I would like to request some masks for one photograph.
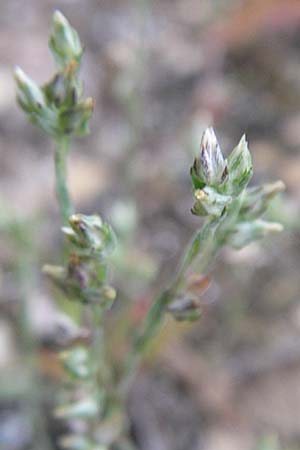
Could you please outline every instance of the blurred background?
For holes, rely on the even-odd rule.
[[[189,168],[198,149],[202,132],[206,126],[213,125],[224,153],[228,154],[243,134],[247,135],[254,162],[254,182],[267,182],[281,178],[286,184],[286,193],[274,203],[268,215],[286,225],[284,233],[262,243],[255,243],[238,252],[223,250],[211,270],[212,284],[203,297],[203,316],[199,322],[187,327],[168,321],[154,350],[135,380],[127,403],[134,437],[140,450],[300,450],[300,307],[299,300],[300,232],[300,0],[41,0],[1,0],[0,5],[0,253],[0,450],[54,449],[60,426],[51,419],[51,403],[62,376],[53,351],[73,328],[55,302],[55,294],[41,274],[42,264],[60,262],[61,241],[60,222],[54,193],[53,148],[49,139],[28,123],[16,105],[12,71],[16,63],[40,83],[46,82],[55,71],[47,45],[52,12],[58,7],[77,30],[86,49],[82,69],[86,92],[94,98],[96,104],[89,137],[74,142],[69,168],[70,187],[78,213],[99,213],[114,225],[119,237],[119,247],[114,260],[113,281],[119,292],[119,311],[133,324],[140,320],[153,296],[173,272],[184,245],[200,223],[190,212],[192,201]],[[116,353],[124,351],[115,326],[112,341]]]

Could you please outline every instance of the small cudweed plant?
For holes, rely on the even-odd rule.
[[[18,68],[15,72],[17,87],[17,100],[31,122],[51,136],[55,144],[56,189],[62,218],[68,260],[64,266],[54,266],[46,265],[43,270],[67,298],[82,305],[82,309],[87,309],[92,323],[91,338],[89,345],[73,344],[71,350],[65,350],[59,355],[69,379],[68,387],[63,396],[64,401],[55,409],[55,416],[68,421],[71,432],[61,438],[60,446],[65,449],[104,450],[97,438],[97,423],[107,415],[110,392],[108,386],[109,371],[105,360],[102,330],[103,313],[111,307],[116,295],[114,288],[109,285],[108,259],[115,246],[116,239],[112,228],[97,215],[90,216],[75,214],[68,190],[66,176],[66,161],[71,137],[87,135],[89,122],[93,108],[93,99],[83,97],[83,87],[79,75],[80,63],[83,50],[77,33],[58,10],[53,16],[53,28],[49,42],[49,47],[59,70],[50,81],[43,86],[39,86]]]
[[[88,131],[89,121],[93,108],[93,100],[83,97],[83,89],[79,71],[83,50],[77,33],[60,12],[55,12],[53,18],[53,29],[50,37],[49,46],[59,71],[44,86],[39,86],[18,68],[15,73],[18,102],[30,121],[52,137],[56,147],[55,156],[56,188],[63,224],[67,257],[66,264],[61,266],[45,266],[44,271],[52,280],[66,298],[79,304],[84,312],[90,316],[91,338],[84,343],[73,343],[70,349],[61,352],[60,357],[68,379],[62,402],[55,410],[55,416],[68,422],[70,432],[61,439],[60,444],[63,449],[84,450],[105,450],[117,443],[120,448],[133,448],[128,439],[124,400],[129,382],[139,361],[162,324],[165,313],[171,313],[176,320],[194,320],[200,317],[199,292],[188,276],[191,269],[202,277],[217,253],[225,245],[240,248],[271,233],[282,231],[282,225],[263,220],[262,216],[273,197],[285,188],[281,181],[256,187],[247,187],[253,173],[251,157],[245,135],[226,160],[213,130],[209,128],[204,132],[199,153],[190,170],[193,189],[194,204],[191,212],[205,218],[187,248],[177,272],[167,287],[155,299],[144,321],[136,332],[127,354],[118,380],[114,379],[106,353],[106,338],[103,318],[114,302],[117,293],[109,283],[109,257],[116,244],[116,239],[112,228],[97,215],[88,216],[74,213],[66,182],[66,160],[72,136],[84,136]]]
[[[196,320],[201,314],[198,292],[194,293],[189,290],[187,274],[192,267],[201,275],[205,272],[217,253],[225,244],[238,249],[269,234],[282,231],[282,224],[265,221],[261,218],[273,197],[278,193],[284,190],[284,185],[281,181],[256,187],[247,188],[247,186],[253,174],[252,162],[245,136],[243,136],[239,143],[226,160],[223,155],[212,127],[204,131],[200,147],[200,154],[195,159],[190,171],[193,189],[194,203],[191,211],[194,215],[205,217],[205,221],[190,242],[185,253],[176,275],[166,290],[161,293],[153,304],[147,317],[143,328],[135,341],[136,351],[143,351],[160,326],[165,310],[169,311],[178,320]]]

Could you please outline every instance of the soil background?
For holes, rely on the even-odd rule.
[[[114,224],[121,237],[121,250],[114,272],[114,281],[122,302],[132,303],[138,312],[151,301],[155,292],[165,284],[174,271],[183,247],[201,222],[190,214],[192,200],[189,170],[205,127],[213,125],[224,153],[228,154],[245,132],[254,162],[254,183],[283,179],[287,190],[268,212],[268,216],[285,224],[285,232],[236,252],[224,248],[211,270],[212,284],[203,297],[203,317],[190,327],[167,325],[159,346],[136,377],[128,402],[133,434],[140,450],[300,450],[300,307],[299,303],[300,229],[300,2],[296,0],[56,0],[1,0],[0,5],[0,209],[1,246],[0,341],[0,448],[4,450],[32,449],[32,429],[41,426],[36,422],[32,428],[29,411],[35,408],[27,383],[28,373],[26,351],[37,346],[40,371],[50,396],[60,383],[60,373],[52,353],[57,335],[70,326],[60,314],[53,293],[39,270],[45,262],[54,263],[60,259],[60,223],[54,191],[53,148],[48,138],[28,123],[16,105],[13,70],[16,64],[41,83],[48,81],[54,69],[47,45],[52,13],[58,7],[78,31],[85,48],[82,71],[86,92],[96,100],[90,136],[75,141],[69,163],[69,181],[77,210],[84,213],[98,212]],[[45,413],[42,419],[54,444],[59,429]],[[23,296],[28,299],[26,314],[32,330],[30,338],[24,333]]]

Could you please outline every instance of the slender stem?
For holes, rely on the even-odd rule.
[[[64,136],[56,140],[55,159],[56,190],[57,197],[58,199],[61,217],[64,224],[67,224],[70,216],[73,212],[73,208],[70,197],[67,185],[67,178],[66,161],[70,146],[70,141],[69,137]]]
[[[137,367],[150,342],[162,325],[164,314],[166,308],[181,290],[184,283],[187,271],[190,269],[191,265],[197,262],[197,271],[201,273],[207,268],[214,258],[219,247],[216,235],[219,226],[222,222],[222,218],[212,219],[207,221],[200,230],[198,230],[191,240],[187,247],[178,270],[170,285],[157,296],[153,303],[142,327],[134,343],[134,347],[125,364],[125,372],[123,380],[120,387],[121,395],[125,395],[131,383],[132,378]]]
[[[173,292],[176,293],[184,281],[186,273],[190,267],[199,256],[201,260],[197,267],[197,271],[201,272],[207,268],[213,258],[215,252],[214,250],[216,242],[214,238],[217,227],[221,223],[221,219],[208,219],[201,229],[197,231],[188,244],[175,278],[173,284]]]
[[[161,324],[164,309],[170,302],[174,294],[173,289],[173,285],[169,288],[160,293],[153,303],[147,316],[141,333],[138,337],[135,344],[135,349],[138,353],[142,353],[148,344],[155,335]]]
[[[228,223],[232,225],[236,219],[241,204],[242,194],[231,206],[225,215],[217,218],[209,218],[203,226],[192,238],[186,249],[177,273],[167,289],[162,292],[154,301],[146,318],[141,331],[136,340],[134,346],[134,353],[142,354],[162,324],[165,308],[176,296],[180,292],[185,281],[186,273],[195,262],[197,262],[197,272],[200,273],[207,269],[207,268],[214,258],[218,250],[224,243],[224,239],[226,236],[226,226],[228,229]],[[140,358],[134,357],[135,363],[128,366],[129,370],[133,370],[136,365],[136,361]]]
[[[192,238],[188,246],[176,275],[168,288],[159,295],[154,302],[146,318],[143,329],[136,342],[135,348],[139,352],[143,351],[146,347],[151,339],[156,333],[161,324],[165,308],[174,298],[181,288],[187,272],[198,256],[201,257],[196,271],[203,272],[211,262],[216,252],[216,247],[214,239],[215,232],[220,220],[209,220]]]

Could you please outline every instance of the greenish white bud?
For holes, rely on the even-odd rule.
[[[220,217],[225,209],[232,201],[232,197],[228,195],[223,194],[219,194],[216,190],[210,187],[206,187],[202,189],[196,189],[194,193],[195,203],[192,209],[192,213],[199,216],[211,216]]]
[[[75,61],[79,64],[83,51],[80,40],[78,34],[75,29],[73,29],[67,20],[60,11],[55,11],[53,18],[53,29],[52,33],[50,37],[49,44],[50,49],[56,62],[60,68],[65,68],[70,62]]]
[[[85,347],[80,346],[73,349],[69,351],[65,351],[59,354],[65,368],[73,377],[83,379],[87,378],[91,374],[91,370],[88,351]]]
[[[30,113],[36,112],[42,109],[45,105],[45,101],[44,96],[42,91],[36,83],[30,78],[18,67],[15,70],[14,74],[18,89],[17,94],[17,99],[20,105],[25,112]]]
[[[239,143],[232,152],[228,158],[229,186],[229,190],[232,194],[237,195],[241,193],[245,188],[249,182],[252,177],[253,173],[253,169],[251,157],[245,135],[244,134]]]
[[[54,414],[56,418],[69,419],[83,419],[94,418],[99,412],[99,405],[95,398],[87,398],[80,401],[75,402],[67,405],[64,405],[55,409]]]
[[[242,222],[236,225],[231,233],[228,238],[227,242],[235,248],[241,248],[249,244],[254,241],[258,240],[270,234],[281,232],[283,230],[283,226],[278,223],[265,221],[258,219],[257,220],[246,222]]]
[[[200,147],[200,153],[199,157],[195,159],[194,163],[191,169],[191,176],[195,188],[201,188],[207,185],[210,186],[218,186],[226,180],[228,172],[227,171],[227,164],[224,158],[215,134],[213,128],[207,128],[203,135]]]
[[[108,256],[115,248],[116,237],[110,225],[103,223],[101,218],[97,215],[88,216],[81,214],[73,214],[69,219],[70,227],[63,227],[62,229],[66,236],[77,248],[82,250],[84,254],[103,256]]]
[[[48,103],[53,106],[57,108],[66,103],[67,101],[69,104],[69,106],[74,106],[76,100],[75,91],[73,94],[69,87],[66,78],[62,72],[56,74],[48,83],[43,86],[43,90]],[[74,97],[69,99],[68,97]]]
[[[176,299],[168,305],[167,310],[170,314],[171,313],[175,320],[182,321],[194,321],[200,318],[201,314],[201,308],[199,302],[195,298],[189,297],[182,297]]]
[[[68,134],[74,133],[78,136],[83,136],[89,133],[89,121],[94,108],[94,103],[91,98],[87,98],[84,100],[79,102],[72,107],[64,109],[58,113],[58,122],[61,132]]]

